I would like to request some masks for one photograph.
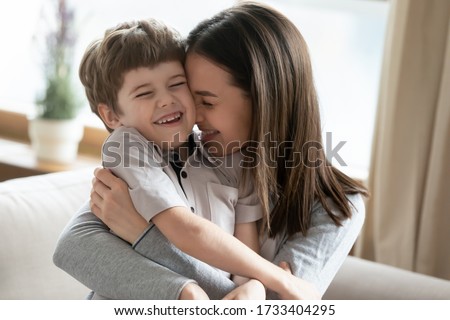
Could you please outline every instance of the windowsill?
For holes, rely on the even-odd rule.
[[[1,150],[0,157],[0,181],[15,178],[40,174],[71,170],[86,167],[95,167],[101,165],[101,147],[108,134],[106,129],[85,126],[83,138],[79,145],[78,158],[73,164],[67,165],[56,164],[37,160],[34,152],[30,144],[30,140],[28,134],[28,120],[26,115],[10,111],[0,110],[0,146]]]
[[[29,144],[30,140],[28,134],[28,119],[26,114],[3,110],[0,110],[0,137]],[[83,138],[79,146],[79,154],[96,157],[100,157],[101,146],[108,135],[107,129],[85,125]]]
[[[0,137],[0,145],[2,152],[0,155],[0,181],[16,178],[35,175],[57,172],[62,171],[67,171],[76,169],[101,166],[101,161],[99,157],[84,155],[79,155],[74,163],[68,164],[66,165],[43,161],[38,160],[30,144]]]

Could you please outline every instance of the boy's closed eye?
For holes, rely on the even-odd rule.
[[[136,99],[137,98],[150,95],[153,94],[153,91],[147,91],[140,93],[136,95]]]

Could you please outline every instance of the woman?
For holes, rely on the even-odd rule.
[[[197,105],[197,125],[206,132],[203,142],[210,152],[219,145],[214,142],[222,139],[220,114],[231,102],[227,100],[226,88],[239,87],[252,103],[251,135],[247,145],[245,167],[246,179],[253,179],[265,211],[261,227],[261,255],[277,264],[286,261],[296,276],[315,285],[321,294],[325,291],[355,241],[364,220],[364,207],[361,194],[366,195],[365,188],[329,165],[322,148],[319,110],[307,47],[300,33],[288,19],[271,8],[258,4],[244,3],[223,11],[198,25],[190,34],[187,40],[188,51],[185,65],[191,90]],[[144,233],[133,245],[135,252],[113,235],[107,232],[107,228],[88,212],[73,219],[62,237],[57,251],[65,253],[58,263],[62,268],[98,293],[111,298],[130,299],[171,299],[195,297],[195,292],[189,284],[189,278],[195,279],[211,298],[221,298],[234,287],[228,281],[209,271],[209,266],[202,264],[195,265],[161,236],[156,228]],[[103,169],[96,173],[92,209],[99,216],[120,217],[122,223],[138,213],[133,207],[125,184]],[[163,256],[180,259],[172,271],[150,261],[155,255],[151,251],[156,240],[168,251]],[[246,298],[246,284],[230,292],[226,298]],[[164,261],[155,261],[162,265],[175,265]],[[97,254],[101,256],[101,263],[95,259]],[[114,231],[114,222],[108,225]]]

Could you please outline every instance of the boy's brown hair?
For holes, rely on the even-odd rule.
[[[79,70],[79,76],[84,88],[92,111],[101,118],[98,112],[98,106],[102,103],[107,105],[115,112],[120,114],[117,102],[117,94],[123,84],[124,74],[128,71],[141,67],[152,67],[160,63],[168,61],[180,61],[184,64],[185,52],[183,41],[177,32],[154,19],[142,20],[122,23],[106,31],[104,37],[91,43],[86,50],[81,62]],[[105,124],[108,131],[112,130]]]

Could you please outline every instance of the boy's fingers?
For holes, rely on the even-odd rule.
[[[226,295],[222,300],[234,300],[234,295],[233,297],[232,293],[230,293]]]

